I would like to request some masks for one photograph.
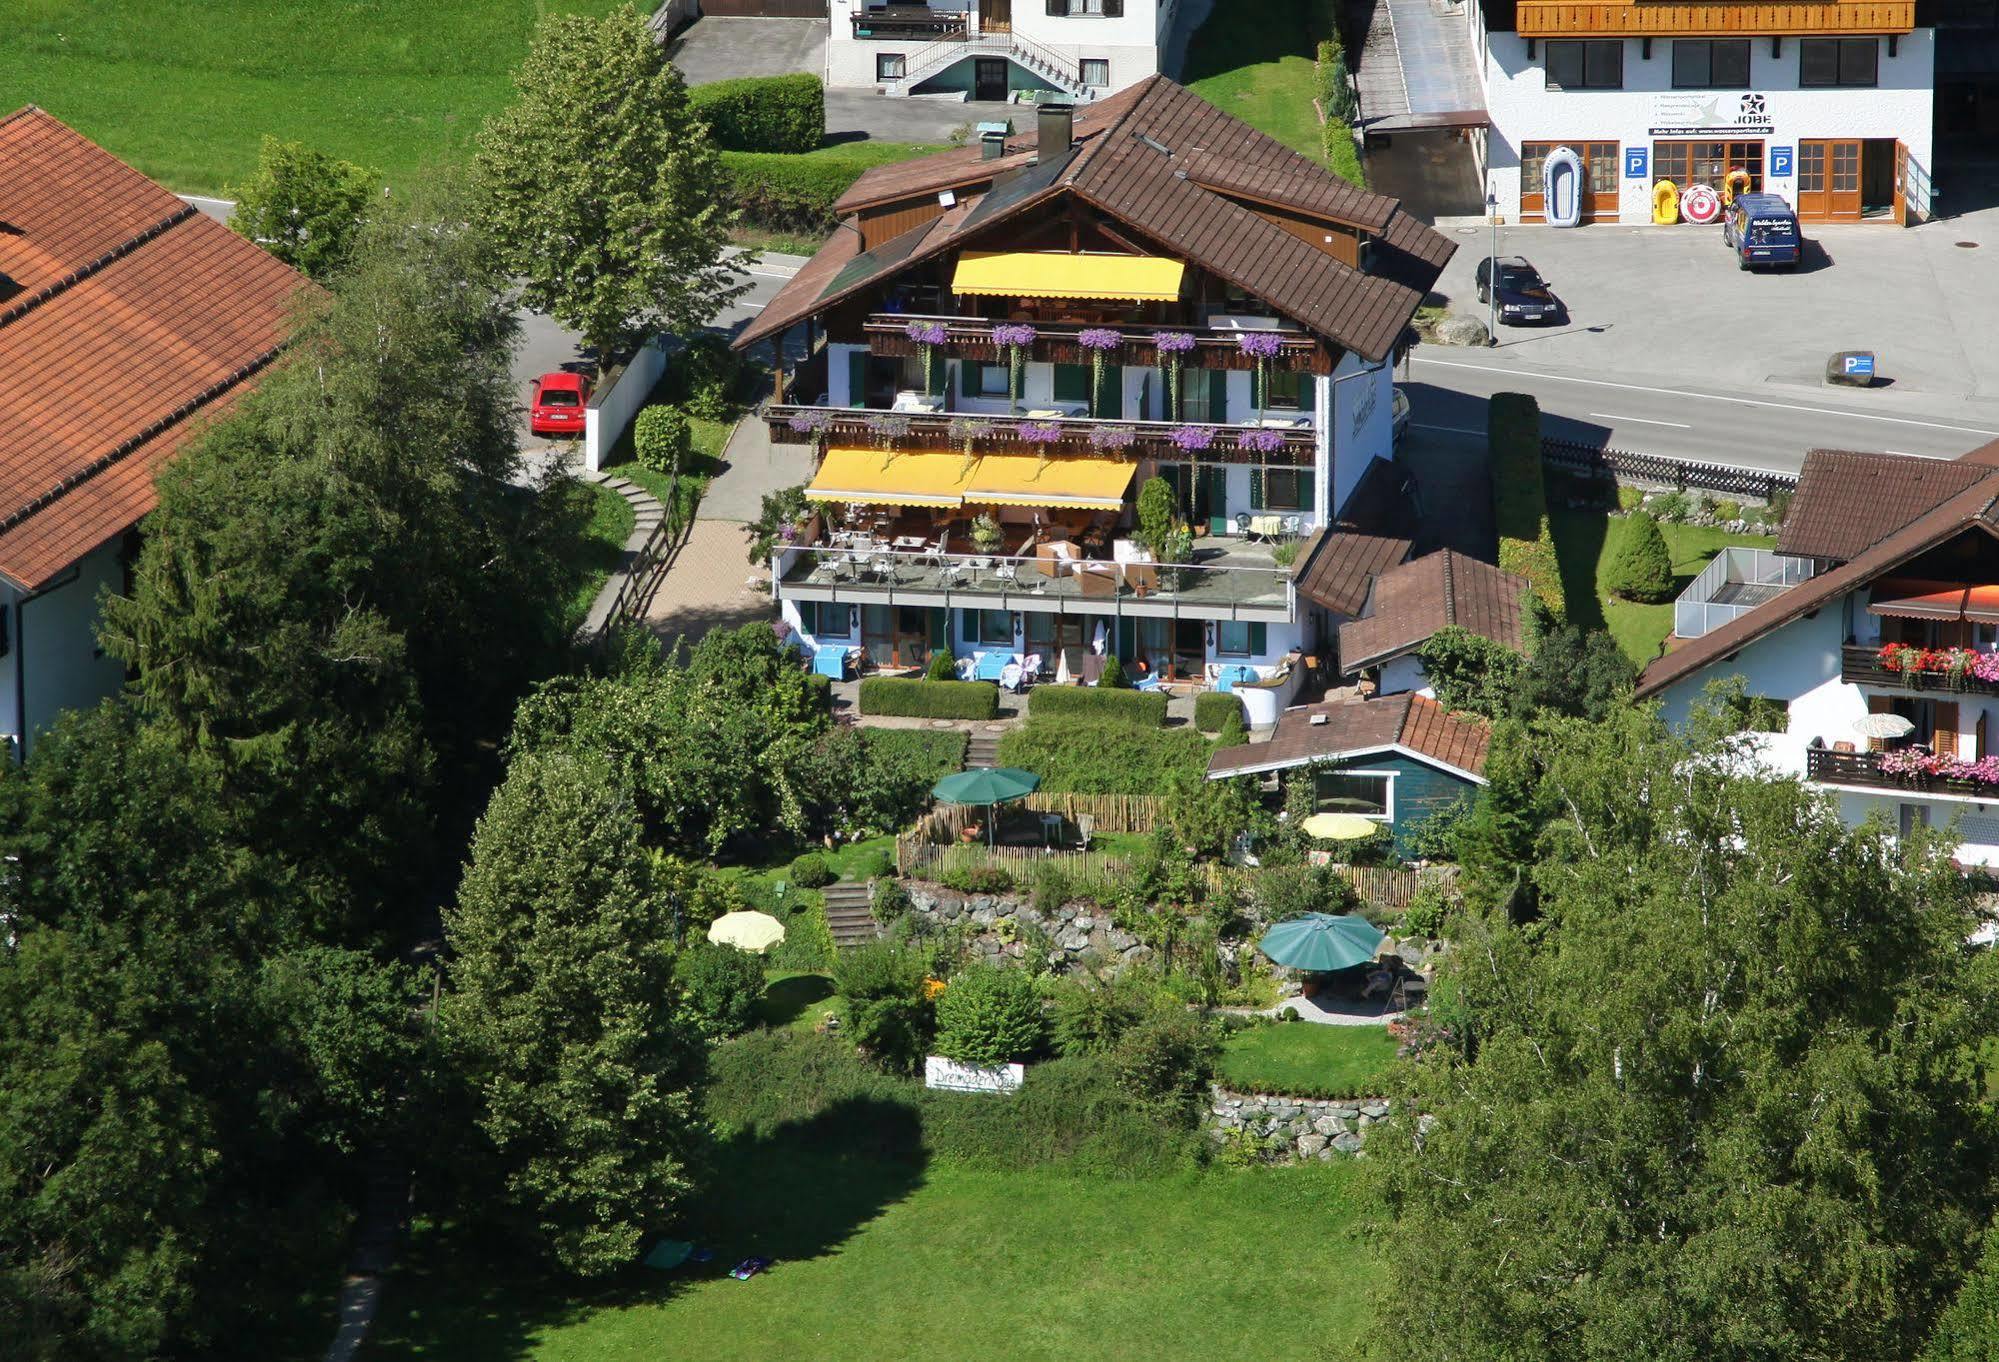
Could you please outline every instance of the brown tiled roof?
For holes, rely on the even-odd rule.
[[[1641,675],[1636,694],[1642,699],[1732,654],[1788,623],[1836,601],[1913,558],[1971,529],[1999,536],[1999,466],[1994,466],[1999,444],[1995,442],[1955,462],[1977,468],[1981,476],[1960,491],[1914,517],[1848,561],[1785,592],[1718,629],[1684,644],[1650,663]]]
[[[1407,694],[1363,700],[1336,701],[1288,709],[1281,715],[1270,741],[1222,748],[1211,755],[1208,778],[1277,769],[1396,746],[1476,778],[1482,777],[1490,742],[1490,727],[1483,719],[1451,713],[1426,696]]]
[[[154,504],[151,470],[188,439],[192,419],[234,394],[275,357],[287,334],[295,296],[307,281],[268,253],[193,209],[50,116],[30,107],[0,122],[0,268],[21,290],[0,302],[0,370],[17,376],[0,396],[0,427],[9,433],[0,453],[0,573],[31,590],[135,524]]]
[[[1805,557],[1849,560],[1986,474],[1990,470],[1962,460],[1936,460],[1899,455],[1819,449],[1807,453],[1795,495],[1779,533],[1778,552]]]
[[[1446,548],[1388,570],[1377,579],[1364,617],[1341,625],[1339,635],[1341,666],[1348,673],[1415,649],[1444,627],[1455,624],[1515,650],[1524,650],[1524,603],[1529,581]]]
[[[1357,617],[1363,612],[1375,579],[1409,557],[1418,516],[1405,471],[1392,461],[1376,458],[1369,464],[1332,527],[1316,532],[1307,540],[1297,558],[1294,576],[1299,593],[1336,614]]]
[[[1334,344],[1376,362],[1391,354],[1416,308],[1456,246],[1403,213],[1396,201],[1351,188],[1327,171],[1165,78],[1155,76],[1085,112],[1075,150],[1059,168],[1040,167],[1052,176],[1047,186],[980,213],[964,202],[898,259],[895,269],[971,244],[1021,212],[1059,194],[1071,194],[1170,252],[1203,266]],[[1257,184],[1267,199],[1334,217],[1333,207],[1353,218],[1381,222],[1393,274],[1371,274],[1349,267],[1200,182],[1194,171],[1205,168],[1210,178]],[[1026,151],[988,163],[967,148],[869,172],[840,203],[848,208],[980,183],[990,171],[1026,164]],[[737,338],[739,348],[780,331],[880,280],[887,270],[841,276],[816,293],[792,281]]]

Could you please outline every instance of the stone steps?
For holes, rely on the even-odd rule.
[[[821,891],[824,899],[826,919],[836,948],[844,949],[880,938],[880,930],[872,912],[870,886],[864,882],[844,881],[827,886]]]
[[[974,732],[969,741],[965,759],[966,769],[998,766],[998,752],[999,740],[997,736]]]

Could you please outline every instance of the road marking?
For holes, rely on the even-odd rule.
[[[1485,430],[1418,423],[1412,423],[1411,428],[1415,429],[1459,434],[1473,436],[1483,436],[1487,434]]]
[[[1575,383],[1691,399],[1706,400],[1782,410],[1916,426],[1978,435],[1999,436],[1999,431],[1962,425],[1838,409],[1830,409],[1679,389],[1596,380],[1563,375],[1412,356],[1410,362],[1477,371],[1496,375]]]
[[[1590,416],[1606,420],[1625,421],[1684,429],[1691,429],[1690,424],[1657,420],[1625,415],[1616,415],[1591,411]]]
[[[775,271],[755,269],[741,269],[737,272],[752,275],[789,280],[796,276],[797,270],[785,271]]]
[[[762,311],[767,305],[763,303],[737,302],[734,306],[743,310],[750,311]]]

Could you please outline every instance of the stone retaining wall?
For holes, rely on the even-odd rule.
[[[1211,1087],[1209,1107],[1203,1118],[1203,1126],[1218,1144],[1229,1139],[1235,1131],[1247,1130],[1270,1145],[1273,1157],[1286,1161],[1313,1159],[1328,1161],[1338,1155],[1352,1155],[1362,1151],[1369,1128],[1389,1114],[1392,1104],[1385,1098],[1322,1100],[1235,1092],[1217,1085]]]

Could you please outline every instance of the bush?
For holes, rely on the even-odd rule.
[[[1367,188],[1367,178],[1351,127],[1344,119],[1328,118],[1322,127],[1322,146],[1327,163],[1333,172],[1347,182],[1361,188]]]
[[[1739,501],[1732,499],[1721,499],[1712,503],[1712,514],[1721,522],[1733,522],[1742,519],[1742,508]]]
[[[1223,729],[1231,714],[1239,719],[1243,713],[1240,698],[1233,693],[1208,691],[1196,695],[1194,716],[1196,728],[1206,733],[1217,733]]]
[[[1071,899],[1074,891],[1073,881],[1061,865],[1052,860],[1036,865],[1029,875],[1028,881],[1033,907],[1045,916],[1050,915]]]
[[[1249,740],[1244,713],[1239,706],[1229,714],[1216,738],[1216,747],[1223,748],[1244,744]]]
[[[688,91],[691,109],[709,126],[715,145],[732,152],[804,154],[818,149],[825,136],[825,105],[822,81],[815,75],[801,73],[776,76],[729,79],[693,87]]]
[[[839,993],[851,1003],[889,998],[917,998],[922,995],[927,966],[922,956],[906,948],[887,942],[868,942],[841,954],[834,967],[834,980]]]
[[[1645,497],[1643,489],[1631,486],[1618,486],[1617,491],[1617,504],[1620,511],[1628,514],[1642,507]]]
[[[956,679],[956,661],[949,648],[940,648],[933,652],[925,672],[925,679],[934,682],[951,681]]]
[[[928,1002],[920,998],[893,997],[848,1004],[847,1032],[869,1057],[889,1071],[900,1074],[914,1073],[930,1049],[934,1026],[934,1014]]]
[[[1001,738],[999,753],[1002,764],[1031,770],[1041,777],[1040,789],[1050,793],[1163,795],[1204,776],[1212,745],[1193,728],[1147,729],[1121,721],[1078,718],[1055,720],[1035,718]]]
[[[1774,488],[1771,492],[1768,502],[1763,512],[1762,518],[1765,524],[1773,527],[1781,525],[1787,517],[1793,498],[1793,490],[1788,488]]]
[[[889,926],[900,920],[911,910],[912,904],[908,889],[899,879],[880,879],[875,882],[872,895],[871,912],[876,921],[883,926]]]
[[[1607,586],[1612,594],[1624,599],[1644,603],[1661,603],[1673,599],[1676,586],[1670,553],[1658,524],[1652,516],[1641,510],[1626,519],[1620,542],[1609,566]]]
[[[935,681],[900,678],[869,677],[861,680],[859,690],[859,709],[863,715],[980,720],[994,718],[998,711],[998,689],[992,682]]]
[[[685,467],[692,448],[692,428],[686,414],[673,405],[656,404],[645,407],[639,414],[634,425],[634,444],[637,460],[642,467],[664,476],[676,475]]]
[[[945,869],[938,882],[959,893],[993,895],[1006,893],[1014,888],[1013,875],[1003,867],[995,865],[956,865]]]
[[[1439,704],[1452,711],[1467,712],[1495,719],[1510,711],[1524,659],[1508,647],[1456,624],[1439,630],[1418,648],[1418,655]]]
[[[790,864],[788,873],[792,883],[800,888],[815,889],[831,883],[837,878],[823,856],[817,853],[805,853],[795,858]]]
[[[868,168],[928,153],[936,148],[884,142],[857,142],[822,148],[805,155],[722,151],[721,160],[730,180],[731,206],[740,209],[748,221],[773,230],[830,231],[838,224],[833,205]]]
[[[1029,975],[1023,970],[979,964],[960,972],[937,999],[937,1049],[943,1056],[972,1065],[998,1065],[1028,1056],[1041,1045],[1043,1027],[1040,1003]]]
[[[1420,885],[1403,912],[1400,925],[1403,935],[1435,939],[1440,936],[1451,909],[1450,901],[1441,888],[1431,882]]]
[[[1145,692],[1088,687],[1040,686],[1030,692],[1028,711],[1030,718],[1051,720],[1065,718],[1124,723],[1143,728],[1163,728],[1167,720],[1169,697],[1158,690]]]
[[[1692,513],[1693,503],[1687,492],[1676,490],[1657,496],[1651,500],[1647,509],[1660,521],[1675,523],[1687,520]]]
[[[1126,1030],[1111,1050],[1110,1061],[1124,1089],[1142,1099],[1190,1103],[1204,1096],[1213,1077],[1221,1046],[1216,1030],[1200,1016],[1181,1007],[1155,1007]]]
[[[708,1039],[718,1039],[747,1030],[755,1019],[756,1005],[764,989],[763,965],[758,958],[737,948],[705,942],[685,948],[675,961],[674,979],[681,993],[683,1010]]]
[[[729,348],[727,341],[718,335],[703,333],[692,338],[670,358],[665,387],[676,395],[689,415],[712,421],[725,420],[732,412],[735,391],[745,372],[743,359]]]
[[[1130,685],[1119,657],[1114,653],[1110,653],[1106,657],[1097,688],[1103,691],[1128,691]]]
[[[1199,1157],[1200,1139],[1188,1109],[1172,1109],[1133,1097],[1123,1088],[1113,1067],[1102,1056],[1053,1059],[1030,1068],[1022,1088],[1008,1098],[943,1092],[923,1094],[924,1138],[933,1156],[941,1161],[1008,1171],[1025,1166],[1061,1165],[1092,1176],[1156,1177],[1192,1166]]]
[[[1253,880],[1253,898],[1259,914],[1268,925],[1296,918],[1310,912],[1337,914],[1353,911],[1359,899],[1350,881],[1331,868],[1306,864],[1262,868]]]
[[[1536,399],[1526,394],[1495,393],[1489,404],[1489,445],[1492,459],[1494,508],[1500,542],[1499,567],[1527,578],[1543,602],[1558,616],[1566,614],[1566,603],[1547,512],[1541,445],[1540,413]]]

